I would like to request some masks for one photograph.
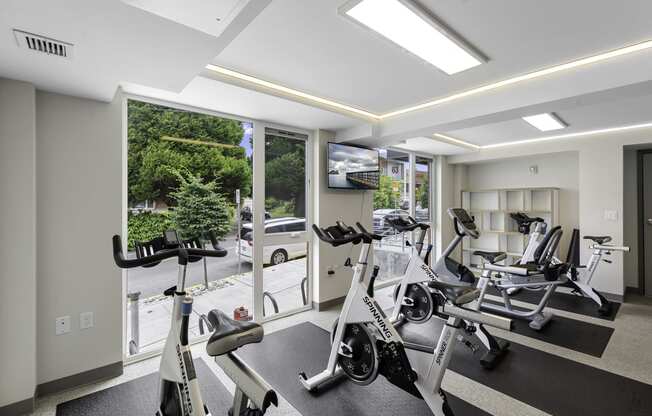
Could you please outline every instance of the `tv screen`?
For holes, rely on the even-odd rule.
[[[328,184],[329,188],[347,189],[378,189],[379,179],[379,154],[377,150],[370,149],[336,143],[328,143]]]

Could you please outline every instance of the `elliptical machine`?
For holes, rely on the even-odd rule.
[[[434,306],[435,314],[446,321],[433,353],[413,349],[405,343],[374,298],[374,283],[380,268],[376,266],[367,283],[365,279],[368,258],[373,248],[372,242],[383,237],[368,232],[358,223],[359,232],[339,221],[336,225],[324,228],[313,225],[313,230],[320,240],[335,247],[347,244],[362,244],[358,261],[354,268],[354,275],[341,312],[331,335],[332,344],[326,369],[308,379],[305,373],[300,373],[300,383],[310,391],[314,391],[344,374],[356,384],[369,385],[380,373],[391,383],[415,396],[424,400],[435,416],[453,416],[441,386],[442,379],[454,351],[454,342],[464,320],[491,325],[508,331],[511,327],[511,320],[468,309],[464,306],[475,300],[480,292],[471,285],[434,280],[429,283],[437,292],[437,302]]]
[[[178,257],[178,284],[166,290],[165,295],[173,297],[172,322],[162,355],[159,373],[160,381],[160,391],[159,408],[156,412],[156,416],[211,416],[210,412],[203,401],[193,362],[188,335],[193,299],[185,290],[186,270],[190,257],[223,257],[227,254],[226,250],[220,248],[214,235],[210,234],[213,250],[186,247],[174,232],[166,236],[179,243],[172,249],[164,249],[157,252],[150,251],[136,259],[125,259],[120,236],[115,234],[112,239],[114,260],[117,266],[124,269],[147,266],[153,266],[168,258]],[[262,326],[256,323],[231,320],[226,314],[216,309],[210,312],[207,317],[214,331],[207,343],[206,348],[208,355],[214,357],[217,363],[237,386],[232,407],[227,413],[231,416],[262,416],[271,404],[277,406],[278,402],[277,395],[265,381],[232,352],[244,345],[262,341],[264,334]]]
[[[412,247],[412,253],[404,274],[394,290],[394,306],[391,318],[392,323],[399,325],[406,321],[415,324],[426,323],[434,314],[435,310],[434,306],[437,301],[437,291],[429,286],[430,282],[437,279],[452,282],[463,282],[468,285],[475,285],[475,278],[472,272],[449,256],[462,240],[459,235],[452,241],[431,270],[428,264],[428,259],[432,248],[431,244],[426,245],[426,256],[422,259],[421,254],[424,247],[425,236],[430,228],[429,224],[417,222],[412,216],[402,216],[386,220],[390,226],[399,233],[417,231],[417,236]],[[480,364],[487,369],[492,369],[497,365],[507,352],[510,344],[506,340],[494,338],[482,324],[462,321],[462,330],[465,335],[475,335],[485,347],[485,353],[480,359]],[[478,347],[461,336],[460,341],[475,353]]]

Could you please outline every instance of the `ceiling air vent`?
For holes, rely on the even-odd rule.
[[[25,47],[36,52],[63,57],[68,59],[72,57],[73,45],[69,43],[15,29],[13,31],[19,47]]]

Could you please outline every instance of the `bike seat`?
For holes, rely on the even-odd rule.
[[[601,245],[611,241],[613,239],[609,236],[584,236],[584,239],[593,241],[598,244]]]
[[[230,318],[225,314],[216,309],[208,313],[207,318],[213,327],[213,333],[207,343],[206,350],[209,356],[219,356],[231,352],[244,345],[261,342],[264,336],[264,332],[263,328],[260,324],[249,321],[237,321]]]
[[[504,260],[506,257],[506,253],[502,252],[498,252],[478,251],[474,251],[473,254],[481,257],[488,262],[492,264],[496,263],[496,262]]]
[[[473,301],[479,297],[480,290],[475,288],[474,286],[457,284],[440,281],[432,281],[428,283],[429,287],[437,290],[448,300],[455,305],[462,305]]]

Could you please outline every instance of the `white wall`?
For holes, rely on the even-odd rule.
[[[624,240],[623,205],[623,180],[624,174],[623,147],[627,145],[648,143],[652,142],[652,129],[641,129],[595,135],[579,138],[511,146],[449,157],[451,163],[469,163],[535,155],[549,154],[553,151],[560,152],[579,151],[578,175],[579,203],[579,227],[582,235],[611,235],[615,244],[630,245],[631,241]],[[633,254],[617,252],[612,255],[613,264],[602,263],[595,274],[593,284],[598,290],[617,295],[623,295],[625,286],[624,269],[624,258]],[[605,219],[605,210],[617,211],[616,221]],[[581,249],[581,261],[585,263],[590,255],[589,250]]]
[[[36,185],[35,158],[35,91],[33,86],[22,82],[0,79],[0,212],[0,279],[3,295],[0,304],[0,365],[2,371],[0,378],[0,407],[33,398],[36,384]]]
[[[122,361],[122,274],[112,261],[110,238],[121,231],[122,200],[122,134],[121,130],[122,104],[118,96],[111,104],[42,92],[36,93],[37,168],[37,216],[38,254],[37,258],[38,346],[38,384],[43,383]],[[67,315],[72,316],[72,333],[55,337],[54,328],[55,318]],[[79,331],[79,314],[86,311],[95,312],[95,328]]]
[[[353,191],[329,189],[327,185],[327,141],[336,141],[333,133],[317,129],[314,134],[315,144],[313,148],[314,153],[313,157],[314,201],[314,219],[316,224],[322,227],[333,225],[338,219],[352,226],[359,221],[368,229],[372,229],[373,191]],[[338,267],[344,264],[347,257],[351,257],[353,263],[357,260],[359,252],[359,246],[347,245],[335,248],[320,241],[313,232],[309,231],[313,236],[313,282],[313,302],[322,303],[345,296],[351,283],[352,273],[350,268]],[[332,266],[335,271],[334,275],[328,275],[328,268]],[[370,268],[373,260],[370,255]]]
[[[623,237],[630,247],[630,254],[625,258],[624,267],[625,287],[638,288],[638,226],[638,186],[637,163],[637,151],[634,149],[626,149],[623,153],[624,162],[623,165],[623,196],[624,200],[623,209]]]
[[[579,180],[578,165],[579,161],[578,152],[564,152],[554,154],[530,156],[473,164],[468,165],[468,173],[466,186],[471,190],[511,188],[550,187],[559,188],[559,222],[564,232],[559,253],[562,258],[566,257],[572,230],[579,227]],[[529,174],[529,166],[538,165],[538,174],[533,175]]]
[[[437,209],[435,214],[436,218],[435,225],[435,259],[439,259],[444,250],[454,238],[455,234],[452,221],[447,212],[448,208],[461,206],[461,198],[456,190],[466,179],[462,168],[458,168],[454,165],[449,164],[447,156],[438,156],[436,166],[437,171],[436,178]],[[453,252],[452,257],[460,261],[460,252],[457,250]],[[459,170],[459,174],[455,175],[457,170]]]

